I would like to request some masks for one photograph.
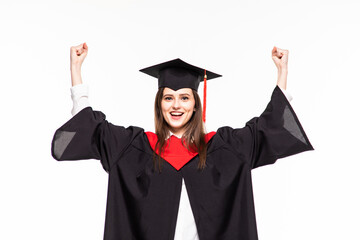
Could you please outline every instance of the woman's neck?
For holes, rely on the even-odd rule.
[[[183,134],[184,133],[174,132],[170,130],[169,133],[168,137],[171,137],[173,135],[179,138],[181,138]]]

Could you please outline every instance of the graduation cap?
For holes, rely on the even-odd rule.
[[[204,81],[203,111],[203,120],[205,123],[206,105],[206,81],[214,78],[221,77],[221,75],[208,71],[205,69],[194,66],[185,62],[178,58],[173,60],[162,63],[142,69],[140,71],[158,79],[158,88],[167,87],[172,89],[175,91],[182,88],[190,88],[196,91],[198,90],[198,87],[201,81]]]

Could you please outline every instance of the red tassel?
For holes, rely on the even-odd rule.
[[[202,117],[203,119],[204,124],[206,120],[206,101],[207,85],[207,79],[206,70],[204,70],[204,86],[203,101],[203,115]]]

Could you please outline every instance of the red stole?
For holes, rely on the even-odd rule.
[[[194,157],[199,154],[196,152],[191,152],[181,143],[181,139],[173,135],[167,140],[166,145],[164,151],[161,156],[164,159],[176,169],[178,170],[180,169],[188,162]],[[155,151],[155,146],[158,139],[156,134],[152,132],[145,132],[152,148]],[[205,135],[205,139],[206,143],[217,133],[215,132],[211,132]],[[156,151],[157,155],[159,151]]]

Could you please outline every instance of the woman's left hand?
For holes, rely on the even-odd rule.
[[[277,85],[283,89],[285,90],[286,88],[287,83],[288,63],[288,59],[289,51],[275,47],[272,50],[272,58],[278,70],[278,76]]]
[[[275,64],[279,71],[280,70],[287,70],[288,63],[288,59],[289,51],[287,50],[281,49],[274,46],[274,47],[272,50],[272,58]]]

